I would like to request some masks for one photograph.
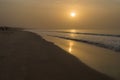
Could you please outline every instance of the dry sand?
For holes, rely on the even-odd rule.
[[[109,77],[105,75],[94,70],[87,66],[75,57],[50,42],[45,41],[43,38],[36,34],[31,32],[23,31],[0,31],[0,80],[114,80]]]

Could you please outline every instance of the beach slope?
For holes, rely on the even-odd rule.
[[[44,40],[43,38],[36,34],[31,32],[23,31],[0,31],[0,80],[113,80],[113,79],[101,73],[100,73],[89,67],[83,63],[75,57],[52,43]]]

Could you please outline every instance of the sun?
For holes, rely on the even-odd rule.
[[[71,17],[75,17],[76,15],[76,13],[75,12],[71,12],[70,15]]]

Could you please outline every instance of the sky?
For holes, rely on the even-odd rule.
[[[75,29],[79,28],[80,29],[87,28],[92,29],[96,28],[101,29],[120,29],[120,0],[0,0],[0,25],[12,26],[15,27],[32,28],[51,29]],[[76,12],[76,15],[73,19],[70,15],[70,12],[74,12],[72,11]]]

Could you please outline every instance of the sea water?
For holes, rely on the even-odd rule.
[[[39,31],[37,32],[42,32],[40,33],[48,36],[60,38],[68,40],[72,40],[74,41],[81,42],[93,45],[97,45],[96,46],[105,48],[116,51],[116,52],[120,52],[120,31],[118,30],[78,30],[74,29],[68,30],[69,29],[64,30],[60,30],[56,29],[57,30],[47,30]]]

